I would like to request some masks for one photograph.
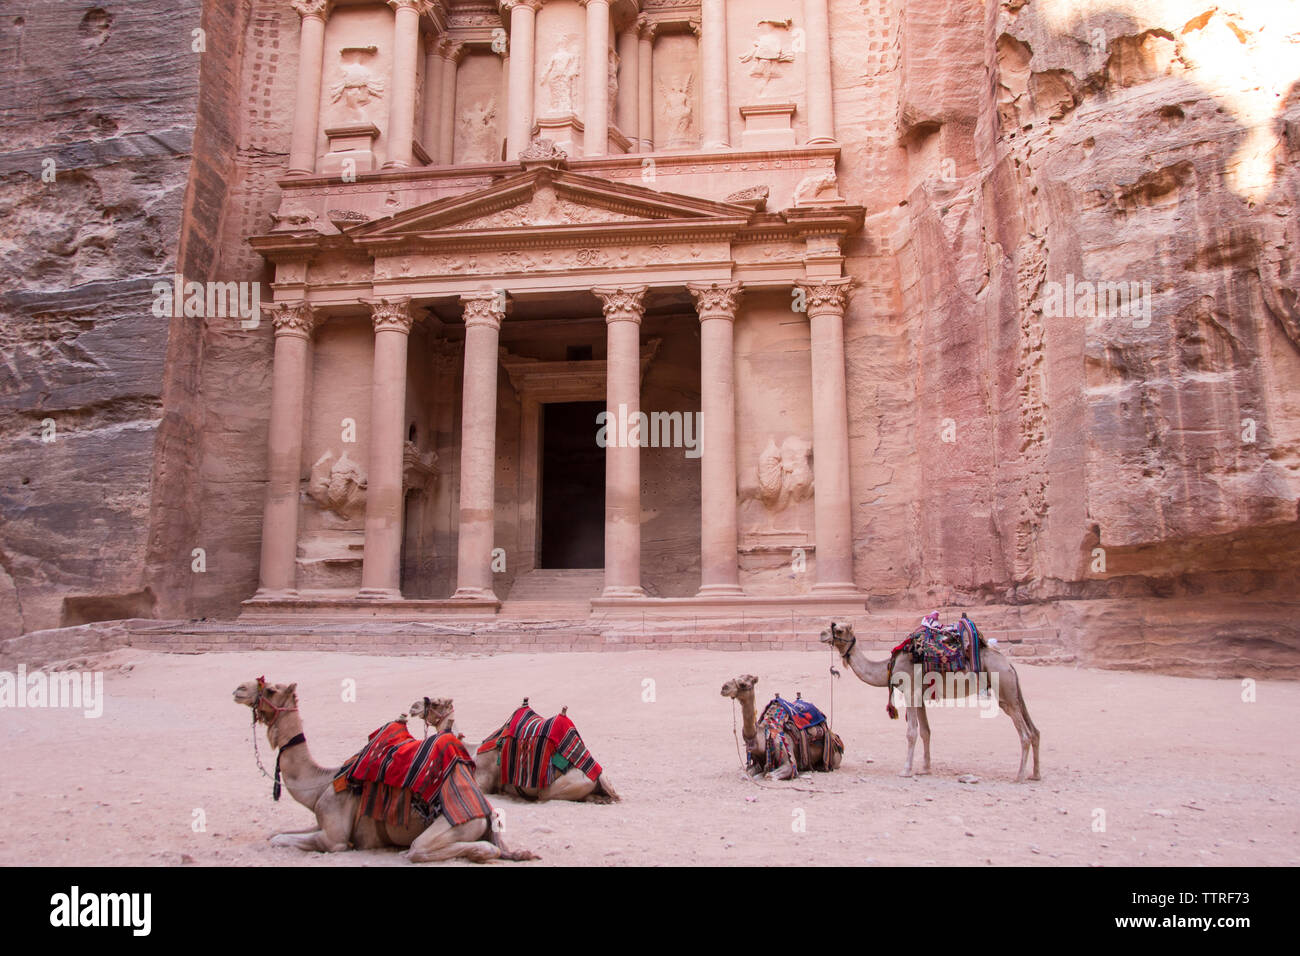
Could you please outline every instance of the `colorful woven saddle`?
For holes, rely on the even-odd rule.
[[[456,735],[446,732],[420,740],[413,738],[403,720],[393,720],[372,733],[366,746],[346,761],[334,777],[334,789],[339,792],[350,789],[362,796],[357,814],[401,825],[410,823],[412,808],[427,822],[444,815],[454,826],[481,817],[491,817],[492,809],[474,779],[475,763]]]
[[[576,767],[594,782],[603,770],[585,746],[572,721],[564,713],[544,720],[525,703],[513,713],[509,720],[481,744],[477,751],[480,756],[499,750],[501,783],[521,788],[545,788],[572,767]]]
[[[964,616],[959,621],[951,625],[924,624],[893,649],[891,655],[907,649],[921,664],[924,672],[938,671],[942,673],[981,670],[980,651],[987,643],[972,620]]]
[[[814,705],[800,698],[792,702],[777,696],[766,706],[758,723],[766,735],[765,771],[772,771],[788,760],[800,771],[812,769],[833,770],[832,753],[842,754],[844,749],[843,741],[837,734],[829,733],[832,746],[823,746],[821,760],[814,766],[811,756],[811,744],[825,738],[829,731],[825,715]],[[753,753],[748,762],[753,763]]]

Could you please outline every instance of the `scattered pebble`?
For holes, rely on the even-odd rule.
[[[972,774],[967,773],[962,775],[957,778],[958,782],[964,784],[977,784],[980,782],[979,778]]]
[[[1162,817],[1173,817],[1173,811],[1161,808],[1149,811],[1151,815],[1154,815]]]

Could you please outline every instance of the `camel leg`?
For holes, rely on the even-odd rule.
[[[589,799],[593,802],[603,804],[621,802],[621,798],[603,772],[597,778],[595,789]]]
[[[488,840],[490,821],[484,817],[454,827],[443,817],[439,817],[412,843],[407,858],[414,863],[437,862],[464,857],[472,862],[485,863],[496,859],[515,860],[540,859],[529,851],[512,851]]]
[[[767,779],[774,780],[785,780],[794,779],[798,776],[796,767],[786,758],[776,769],[766,774]]]
[[[294,848],[309,852],[339,852],[347,850],[349,846],[347,841],[331,840],[324,831],[319,829],[311,832],[292,832],[275,834],[268,839],[273,846]]]
[[[558,800],[571,801],[582,801],[594,792],[597,784],[574,766],[567,771],[548,786],[540,790],[538,794],[538,801]]]
[[[930,737],[931,737],[927,713],[924,705],[917,707],[919,732],[923,748],[923,766],[917,773],[924,775],[931,773]]]
[[[904,768],[899,775],[905,777],[911,777],[913,773],[913,765],[914,751],[919,729],[919,718],[917,712],[918,708],[908,705],[906,709],[906,716],[907,728],[906,733],[908,745],[906,763]]]
[[[1021,742],[1021,758],[1016,783],[1024,782],[1026,778],[1026,767],[1030,753],[1030,746],[1031,736],[1027,725],[1017,703],[1000,699],[999,703],[1004,712],[1011,718]],[[1035,767],[1035,779],[1037,779],[1037,767]]]
[[[500,858],[501,852],[498,847],[484,838],[488,831],[489,821],[482,817],[454,827],[441,815],[410,845],[407,858],[414,863],[437,862],[463,857],[473,862],[484,863]]]

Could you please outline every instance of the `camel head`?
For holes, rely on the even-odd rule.
[[[269,725],[275,722],[280,713],[297,709],[296,690],[296,683],[287,684],[268,684],[262,676],[254,680],[243,682],[233,692],[233,700],[252,709],[254,722],[259,722]]]
[[[440,732],[449,730],[454,720],[454,703],[452,698],[431,698],[426,696],[412,704],[409,710],[410,716],[421,718],[430,727]]]
[[[851,624],[837,624],[832,622],[828,629],[822,631],[820,641],[831,646],[839,655],[845,655],[850,651],[856,642],[856,638]]]
[[[742,699],[746,696],[752,697],[754,688],[758,681],[758,677],[746,674],[725,682],[721,689],[722,696],[734,699]]]

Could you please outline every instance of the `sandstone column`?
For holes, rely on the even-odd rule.
[[[737,304],[741,291],[740,283],[691,283],[686,286],[694,296],[701,325],[701,578],[700,597],[741,596],[743,592],[739,585],[737,554],[737,489],[733,338]]]
[[[640,152],[653,152],[653,42],[657,25],[644,16],[637,20],[639,44],[638,63],[639,80],[638,85],[638,129],[637,134]]]
[[[291,5],[301,17],[297,85],[288,169],[289,174],[313,175],[315,171],[325,36],[325,20],[328,15],[330,0],[291,0]]]
[[[259,588],[256,597],[271,599],[289,597],[296,595],[296,558],[305,392],[312,331],[315,323],[311,305],[304,302],[269,305],[275,340],[268,444],[269,456],[268,480],[262,534]]]
[[[407,349],[413,318],[409,298],[379,300],[371,303],[374,338],[370,433],[362,581],[359,598],[400,599],[400,558],[403,530],[403,501],[402,482],[406,408]]]
[[[728,129],[729,113],[725,0],[701,0],[700,45],[700,72],[702,149],[726,148],[729,141]]]
[[[804,292],[811,329],[814,485],[817,583],[813,587],[814,592],[855,593],[852,544],[849,446],[843,316],[853,278],[799,281],[795,285]]]
[[[832,101],[832,81],[830,51],[830,34],[826,0],[803,0],[806,37],[805,64],[806,70],[808,125],[808,144],[835,143]]]
[[[618,35],[619,79],[617,98],[616,124],[621,132],[631,141],[633,153],[638,151],[639,121],[638,115],[639,103],[639,43],[635,21],[629,21]]]
[[[465,49],[462,43],[445,39],[439,45],[442,61],[443,73],[440,86],[441,100],[440,108],[439,151],[436,162],[445,166],[454,163],[454,144],[456,115],[455,111],[458,65]]]
[[[457,584],[453,599],[495,601],[491,564],[495,532],[495,492],[498,347],[500,325],[505,311],[505,296],[498,292],[486,291],[461,295],[466,329],[463,384],[460,494]]]
[[[578,0],[586,8],[584,74],[583,78],[585,94],[583,151],[585,156],[604,156],[608,150],[609,102],[608,91],[608,75],[610,19],[609,0]]]
[[[535,44],[535,15],[541,0],[507,0],[503,7],[509,10],[511,30],[510,37],[508,113],[507,134],[507,160],[514,161],[528,146],[531,141],[534,107],[533,95]]]
[[[425,63],[425,89],[424,118],[422,130],[422,144],[431,160],[434,164],[439,163],[441,122],[441,87],[443,76],[443,62],[439,50],[439,40],[431,38],[428,42]]]
[[[387,0],[395,11],[393,45],[392,92],[389,107],[386,168],[408,167],[412,165],[415,116],[415,104],[418,63],[420,17],[430,11],[430,0]]]
[[[640,332],[645,286],[595,288],[592,292],[601,299],[607,324],[607,413],[605,532],[605,578],[604,597],[644,597],[640,582],[641,515],[639,443],[627,442],[628,433],[640,410]]]

